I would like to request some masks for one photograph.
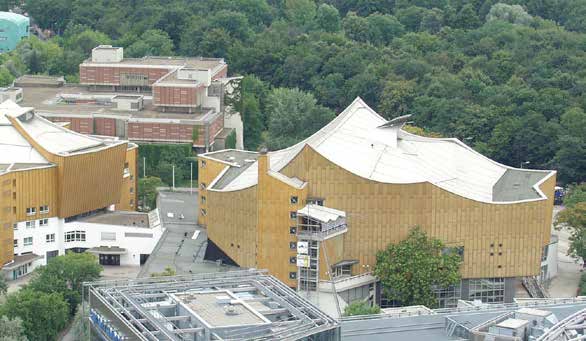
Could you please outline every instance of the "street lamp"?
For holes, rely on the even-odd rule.
[[[520,168],[523,169],[524,167],[524,165],[526,165],[530,164],[530,161],[524,161],[526,162],[522,162]]]

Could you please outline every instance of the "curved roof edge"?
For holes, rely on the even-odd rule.
[[[397,129],[396,138],[407,141],[432,142],[451,142],[471,153],[476,157],[480,156],[482,160],[488,161],[504,170],[500,177],[508,170],[530,173],[542,173],[543,177],[530,187],[537,194],[537,198],[513,200],[484,200],[479,197],[468,196],[447,186],[440,181],[433,182],[428,180],[408,182],[381,181],[367,177],[340,164],[317,149],[320,145],[336,132],[336,127],[345,123],[359,109],[364,109],[373,120],[381,123],[376,126],[384,126],[387,121],[364,102],[361,98],[357,97],[354,101],[335,118],[315,133],[303,140],[289,147],[276,151],[268,152],[271,171],[279,172],[288,165],[307,146],[330,162],[350,173],[367,180],[380,183],[397,184],[407,184],[428,183],[448,192],[468,200],[490,204],[511,204],[545,200],[548,198],[539,186],[556,174],[556,171],[548,170],[521,169],[505,165],[493,160],[478,152],[456,138],[432,138],[415,135],[400,129],[400,125],[393,125],[392,129]],[[228,192],[250,188],[258,183],[258,176],[251,173],[245,178],[235,184],[239,176],[235,178],[224,188],[213,190]],[[227,165],[226,170],[236,165],[229,162],[212,157],[217,151],[200,155]],[[257,173],[257,161],[248,171]],[[220,179],[225,172],[221,172],[215,180]],[[496,185],[496,181],[492,186]]]

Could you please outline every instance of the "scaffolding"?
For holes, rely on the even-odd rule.
[[[337,296],[335,285],[332,276],[332,271],[329,261],[325,244],[327,240],[347,232],[348,228],[347,225],[345,212],[330,208],[314,204],[309,204],[297,211],[297,229],[296,227],[298,241],[297,246],[297,261],[298,271],[297,275],[298,283],[298,291],[303,292],[305,297],[309,299],[315,297],[315,301],[319,306],[320,258],[320,249],[327,268],[326,271],[332,284],[332,291],[338,314],[341,315],[341,311]]]

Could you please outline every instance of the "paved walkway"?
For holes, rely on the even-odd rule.
[[[549,290],[550,297],[557,298],[572,297],[576,296],[580,277],[582,273],[580,272],[581,266],[578,262],[571,257],[567,255],[569,244],[570,231],[568,228],[564,228],[558,231],[552,228],[552,233],[558,236],[558,273],[556,277],[552,279],[547,289]],[[557,213],[563,208],[560,206],[555,206],[554,211],[554,220]]]
[[[197,225],[197,218],[199,210],[197,201],[198,195],[195,189],[191,195],[188,191],[175,192],[167,191],[161,191],[158,197],[158,203],[165,232],[154,250],[138,275],[138,277],[148,277],[151,273],[164,271],[166,267],[174,268],[178,275],[209,272],[226,271],[232,268],[204,261],[203,258],[207,244],[207,231]],[[191,238],[199,231],[196,239]],[[172,217],[168,214],[172,212]]]

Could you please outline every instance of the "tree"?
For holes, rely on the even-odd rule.
[[[147,176],[147,177],[138,179],[138,196],[139,200],[142,200],[143,210],[151,210],[156,208],[156,197],[158,192],[156,187],[160,187],[164,186],[164,184],[159,177]]]
[[[157,56],[169,56],[173,55],[173,42],[166,32],[158,29],[153,29],[147,31],[142,34],[139,40],[135,42],[126,49],[125,49],[124,53],[130,57]]]
[[[462,259],[454,250],[446,248],[440,240],[428,237],[426,233],[419,227],[415,227],[410,230],[406,239],[396,244],[389,244],[386,249],[377,252],[374,273],[381,281],[385,295],[390,299],[399,301],[403,305],[423,305],[433,308],[439,304],[433,290],[436,287],[445,288],[457,284],[460,279],[459,269]]]
[[[237,140],[236,139],[236,131],[234,130],[226,137],[225,144],[225,148],[228,149],[235,149]]]
[[[586,182],[579,184],[575,184],[568,187],[567,193],[565,197],[563,202],[565,207],[573,207],[577,204],[581,202],[586,202]]]
[[[586,202],[579,202],[570,207],[567,207],[557,214],[555,224],[558,229],[560,229],[565,226],[570,227],[570,246],[568,250],[568,255],[569,255],[576,259],[581,259],[586,262]]]
[[[343,315],[347,316],[368,315],[379,314],[381,311],[380,307],[376,305],[371,306],[368,302],[362,301],[357,301],[350,304],[345,307]]]
[[[278,88],[272,90],[267,97],[266,108],[268,115],[268,147],[273,150],[287,147],[309,136],[318,130],[334,118],[334,113],[330,110],[324,107],[317,105],[314,97],[310,94],[297,89]]]
[[[0,316],[0,341],[28,341],[28,338],[26,337],[22,321],[21,319],[17,317],[13,319],[10,319],[6,316]]]
[[[2,295],[6,294],[8,289],[8,285],[7,284],[4,276],[0,275],[0,295]]]
[[[74,315],[78,305],[81,301],[82,287],[83,282],[92,281],[98,279],[103,268],[97,261],[96,256],[90,253],[79,253],[69,252],[64,255],[53,258],[46,265],[36,269],[28,286],[31,290],[48,293],[57,293],[67,300],[71,316]]]
[[[586,179],[586,158],[583,156],[586,155],[586,134],[583,133],[586,131],[586,113],[580,108],[570,108],[561,117],[561,124],[563,131],[560,136],[559,147],[555,155],[555,161],[560,171],[560,180],[564,183],[576,182]]]
[[[310,0],[285,0],[284,7],[285,5],[285,14],[288,19],[295,25],[299,27],[303,27],[309,24],[314,20],[316,13],[316,5],[314,1]]]
[[[69,308],[67,303],[59,293],[48,293],[25,288],[7,296],[6,301],[0,308],[0,316],[4,315],[10,318],[14,318],[19,317],[22,321],[22,325],[29,340],[55,340],[60,331],[64,329],[67,324],[69,315]]]
[[[486,18],[487,22],[497,20],[501,20],[509,22],[513,24],[529,25],[533,19],[525,10],[524,8],[519,5],[512,5],[501,3],[497,3],[492,6]]]
[[[324,3],[319,6],[317,10],[316,17],[316,22],[319,28],[327,32],[336,32],[340,30],[341,26],[341,21],[339,11],[333,6]]]
[[[184,169],[185,164],[184,160],[177,164],[173,164],[163,161],[157,166],[157,173],[162,181],[169,186],[173,186],[173,171],[176,185],[180,180],[185,178],[186,173]]]

